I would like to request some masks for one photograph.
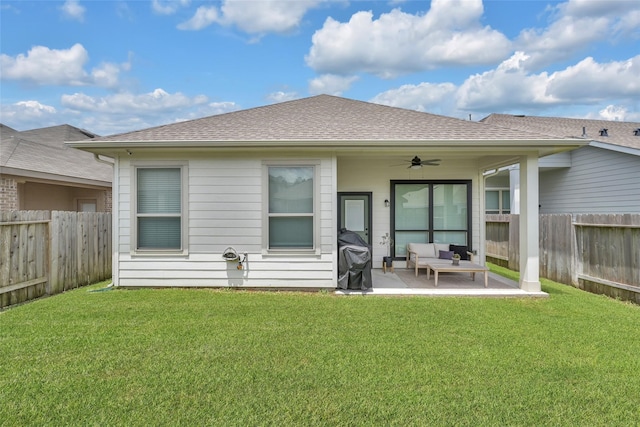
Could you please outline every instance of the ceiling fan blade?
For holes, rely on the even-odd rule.
[[[438,162],[442,161],[440,160],[442,159],[430,159],[422,161],[419,157],[416,156],[412,159],[407,161],[407,162],[400,164],[394,164],[389,166],[404,166],[408,164],[407,168],[416,168],[424,165],[425,166],[439,166]]]

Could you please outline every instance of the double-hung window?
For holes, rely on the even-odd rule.
[[[317,182],[315,165],[286,165],[265,165],[268,189],[265,203],[267,208],[266,213],[267,229],[265,241],[266,251],[313,251],[316,247],[316,231],[317,221],[316,216]]]
[[[164,166],[138,166],[134,168],[135,178],[135,196],[134,200],[135,232],[134,251],[139,252],[184,252],[186,247],[185,231],[184,180],[186,166],[180,165],[166,165]]]

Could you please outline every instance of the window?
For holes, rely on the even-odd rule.
[[[430,242],[455,244],[471,246],[471,228],[470,197],[471,185],[470,181],[391,181],[391,188],[393,203],[392,209],[391,227],[395,243],[394,248],[396,257],[406,257],[406,243],[426,243]]]
[[[266,169],[268,180],[267,220],[268,224],[267,236],[267,250],[311,250],[315,248],[316,223],[315,212],[316,192],[315,165],[268,165]]]
[[[162,167],[147,167],[137,166],[135,170],[135,238],[134,247],[136,251],[185,251],[184,229],[183,173],[185,168],[172,166]]]
[[[80,212],[97,212],[97,201],[94,199],[78,199],[77,202],[77,211]]]
[[[485,191],[486,196],[485,200],[486,204],[485,214],[510,214],[510,193],[509,189],[493,189]]]

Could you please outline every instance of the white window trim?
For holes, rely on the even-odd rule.
[[[305,256],[321,254],[320,235],[320,190],[320,170],[321,162],[318,160],[266,160],[262,162],[262,181],[263,185],[262,198],[262,255],[280,255],[293,256],[300,255]],[[313,247],[308,249],[285,248],[269,249],[269,167],[282,167],[304,167],[313,166]],[[297,215],[292,214],[292,216],[301,216]]]
[[[130,190],[131,216],[131,231],[130,242],[131,240],[130,252],[132,256],[187,256],[189,244],[188,233],[189,228],[188,225],[188,192],[189,188],[188,181],[188,162],[184,161],[137,161],[131,163],[131,186]],[[137,219],[137,168],[180,168],[181,172],[181,248],[177,250],[173,249],[137,249],[138,232]]]

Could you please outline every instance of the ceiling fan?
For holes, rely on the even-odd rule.
[[[411,158],[410,165],[407,167],[413,169],[418,169],[422,167],[423,166],[439,166],[439,163],[436,163],[441,161],[441,159],[434,159],[422,160],[417,156],[415,156],[412,160]]]

